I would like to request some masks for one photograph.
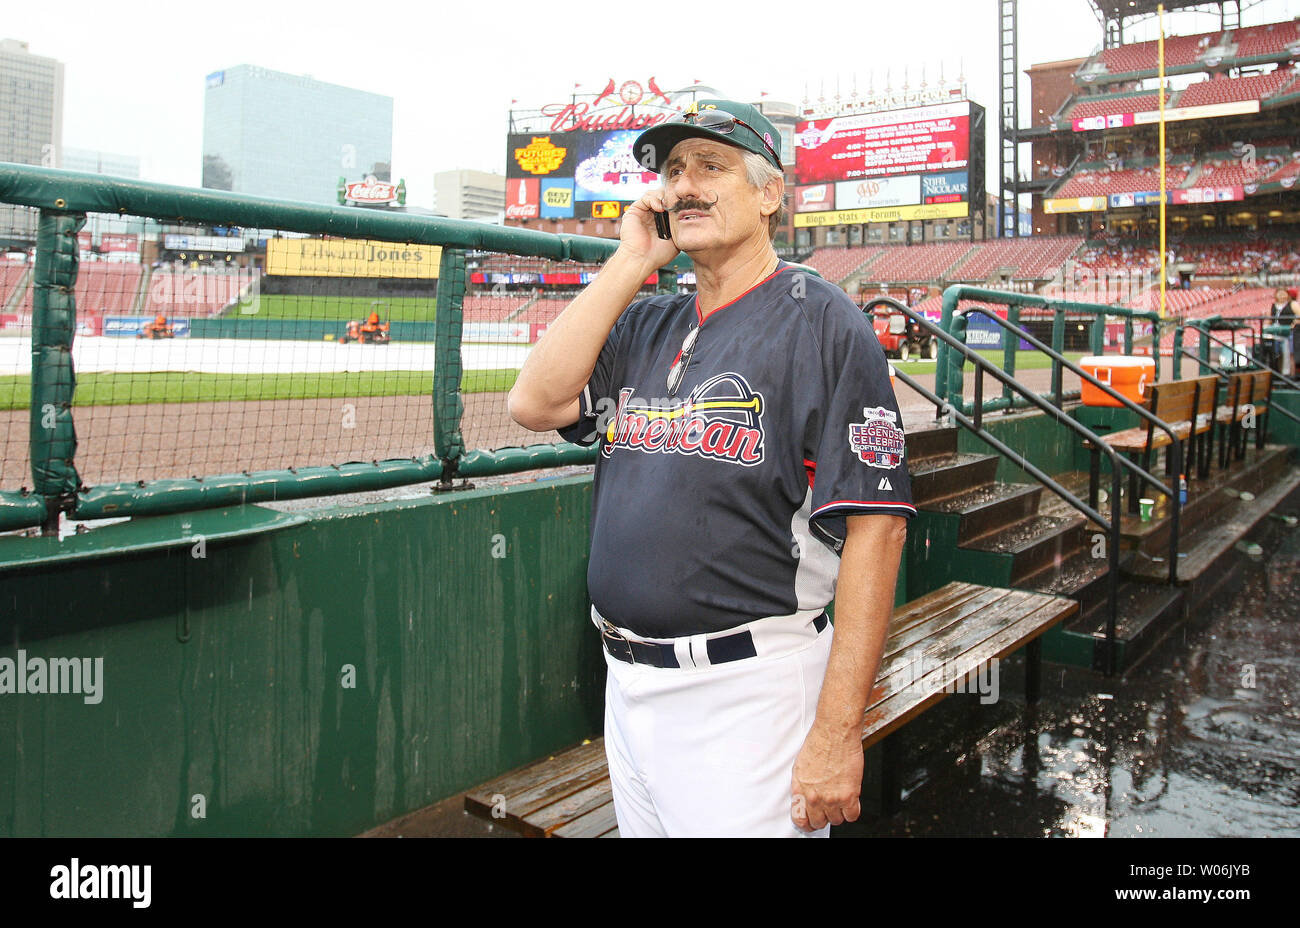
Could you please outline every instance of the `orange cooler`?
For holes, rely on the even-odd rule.
[[[1078,365],[1084,370],[1135,403],[1142,404],[1146,402],[1146,389],[1154,382],[1155,360],[1149,357],[1117,356],[1092,356],[1082,358]],[[1120,407],[1119,402],[1090,383],[1082,381],[1082,403],[1087,406],[1106,407]]]

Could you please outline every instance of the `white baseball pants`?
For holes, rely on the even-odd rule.
[[[620,837],[827,837],[829,826],[809,834],[796,829],[791,819],[791,770],[814,717],[831,647],[833,627],[816,634],[809,617],[807,630],[791,635],[788,624],[775,636],[755,635],[759,656],[712,666],[665,668],[626,663],[605,652],[607,667],[605,743]]]

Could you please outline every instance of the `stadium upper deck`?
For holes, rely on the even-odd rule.
[[[1293,131],[1300,111],[1300,20],[1165,38],[1167,84],[1158,87],[1155,41],[1110,45],[1083,59],[1036,65],[1028,69],[1034,102],[1032,170],[1020,179],[1033,193],[1032,222],[1034,234],[1080,234],[1088,238],[1155,236],[1159,209],[1158,110],[1164,94],[1167,160],[1165,181],[1168,229],[1175,235],[1259,233],[1289,236],[1300,226],[1300,197],[1293,187],[1300,172],[1300,140]]]

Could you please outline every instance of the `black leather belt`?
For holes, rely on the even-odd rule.
[[[643,642],[629,640],[611,633],[612,627],[607,623],[602,628],[603,644],[611,656],[627,663],[644,664],[660,668],[680,668],[673,644]],[[757,656],[752,633],[747,629],[740,632],[706,640],[705,644],[710,666]],[[826,614],[822,613],[814,619],[813,624],[819,634],[825,629],[829,621]]]

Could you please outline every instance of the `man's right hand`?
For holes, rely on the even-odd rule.
[[[647,193],[635,203],[631,204],[624,212],[620,232],[621,250],[629,255],[645,262],[653,268],[658,268],[670,263],[680,252],[673,241],[659,238],[655,223],[655,212],[666,211],[666,199],[663,191],[655,190]]]

